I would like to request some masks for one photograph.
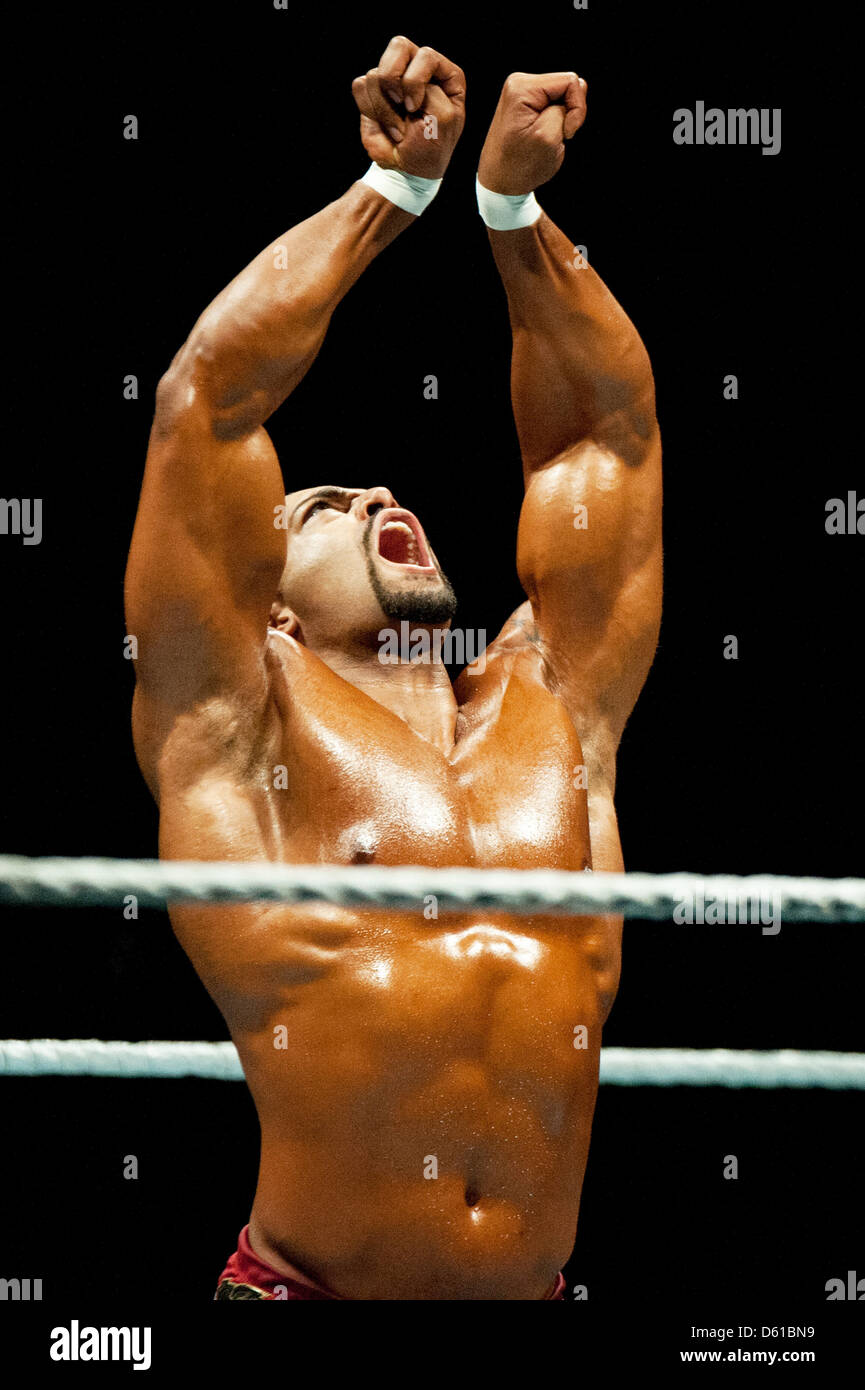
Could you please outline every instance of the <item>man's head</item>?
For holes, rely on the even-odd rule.
[[[286,496],[286,561],[278,598],[271,611],[271,623],[315,649],[378,648],[380,631],[404,619],[416,625],[447,627],[456,612],[456,598],[431,549],[415,515],[398,507],[391,493],[384,486],[369,489],[328,486],[301,490]]]

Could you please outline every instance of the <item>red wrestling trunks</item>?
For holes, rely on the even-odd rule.
[[[260,1299],[277,1301],[298,1300],[332,1300],[340,1298],[292,1266],[292,1277],[278,1271],[264,1261],[253,1251],[248,1239],[249,1225],[240,1232],[237,1250],[229,1259],[225,1269],[220,1277],[214,1300],[253,1300]]]
[[[249,1242],[247,1224],[240,1233],[237,1250],[230,1258],[220,1278],[214,1300],[264,1300],[277,1301],[300,1300],[340,1300],[340,1296],[330,1291],[296,1269],[292,1268],[292,1276],[288,1276],[276,1270],[264,1261],[253,1251]],[[563,1300],[565,1284],[564,1276],[559,1273],[552,1291],[545,1297],[550,1300]]]

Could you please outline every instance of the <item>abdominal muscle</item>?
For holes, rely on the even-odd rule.
[[[229,1023],[258,1110],[262,1139],[259,1177],[249,1234],[255,1252],[288,1275],[292,1267],[348,1299],[544,1299],[573,1246],[596,1094],[601,1024],[598,981],[611,967],[612,944],[601,920],[445,914],[433,923],[411,914],[321,907],[261,909],[258,929],[252,932],[247,979],[236,946],[249,923],[214,934],[212,918],[201,938],[195,930],[196,909],[178,909],[177,934],[195,960],[195,940],[231,942],[232,968],[224,973],[213,959],[195,961]],[[255,909],[225,909],[245,916]]]

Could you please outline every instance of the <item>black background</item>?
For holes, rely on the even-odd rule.
[[[338,195],[367,168],[349,86],[398,31],[442,49],[468,73],[468,123],[435,205],[375,263],[341,306],[314,369],[269,426],[291,489],[330,480],[352,486],[384,482],[419,515],[462,602],[455,625],[495,632],[521,599],[513,558],[522,480],[508,393],[509,334],[505,302],[474,202],[474,168],[505,75],[573,67],[589,81],[589,117],[540,203],[587,255],[637,325],[653,359],[665,456],[665,614],[658,657],[620,749],[618,805],[627,868],[834,875],[861,874],[861,537],[825,534],[825,501],[865,484],[859,448],[850,187],[856,144],[844,29],[827,6],[799,29],[783,4],[568,3],[304,6],[276,12],[266,1],[217,7],[181,1],[136,7],[45,8],[9,63],[17,98],[10,122],[8,299],[21,297],[8,378],[2,495],[45,499],[42,545],[0,537],[3,604],[2,848],[9,853],[154,856],[157,817],[134,761],[128,724],[133,674],[123,655],[122,581],[157,381],[203,307],[267,242]],[[604,1088],[599,1099],[576,1250],[565,1272],[600,1314],[654,1306],[669,1325],[687,1304],[759,1322],[769,1302],[825,1315],[825,1280],[865,1266],[860,1236],[861,1102],[854,1093]],[[205,1302],[248,1214],[257,1166],[257,1124],[246,1088],[221,1082],[5,1081],[0,1275],[37,1277],[63,1317],[108,1291],[142,1299],[165,1276],[164,1304]],[[604,1039],[617,1046],[862,1049],[861,927],[785,925],[777,938],[750,927],[680,927],[628,924],[621,987]],[[159,913],[5,910],[1,1006],[4,1037],[225,1038],[227,1031]],[[672,111],[695,105],[782,107],[782,149],[674,146]],[[122,1180],[123,1155],[139,1155],[140,1180]],[[723,1155],[739,1156],[739,1181],[723,1181]],[[137,374],[141,399],[123,400],[123,377]],[[738,375],[739,400],[722,399],[725,374]],[[138,116],[139,140],[123,140],[123,116]],[[439,400],[422,399],[426,374],[438,376]],[[739,660],[722,658],[725,635],[738,636]]]

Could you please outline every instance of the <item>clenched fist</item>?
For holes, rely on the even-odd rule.
[[[511,195],[528,194],[552,178],[563,162],[566,141],[574,135],[585,119],[587,83],[571,71],[542,74],[513,73],[506,80],[482,152],[477,174],[481,185],[493,192]]]
[[[361,139],[365,150],[372,160],[383,168],[428,178],[442,177],[464,126],[465,118],[465,77],[462,69],[430,47],[419,47],[406,37],[398,35],[390,41],[377,67],[352,82],[352,93],[361,114]]]

